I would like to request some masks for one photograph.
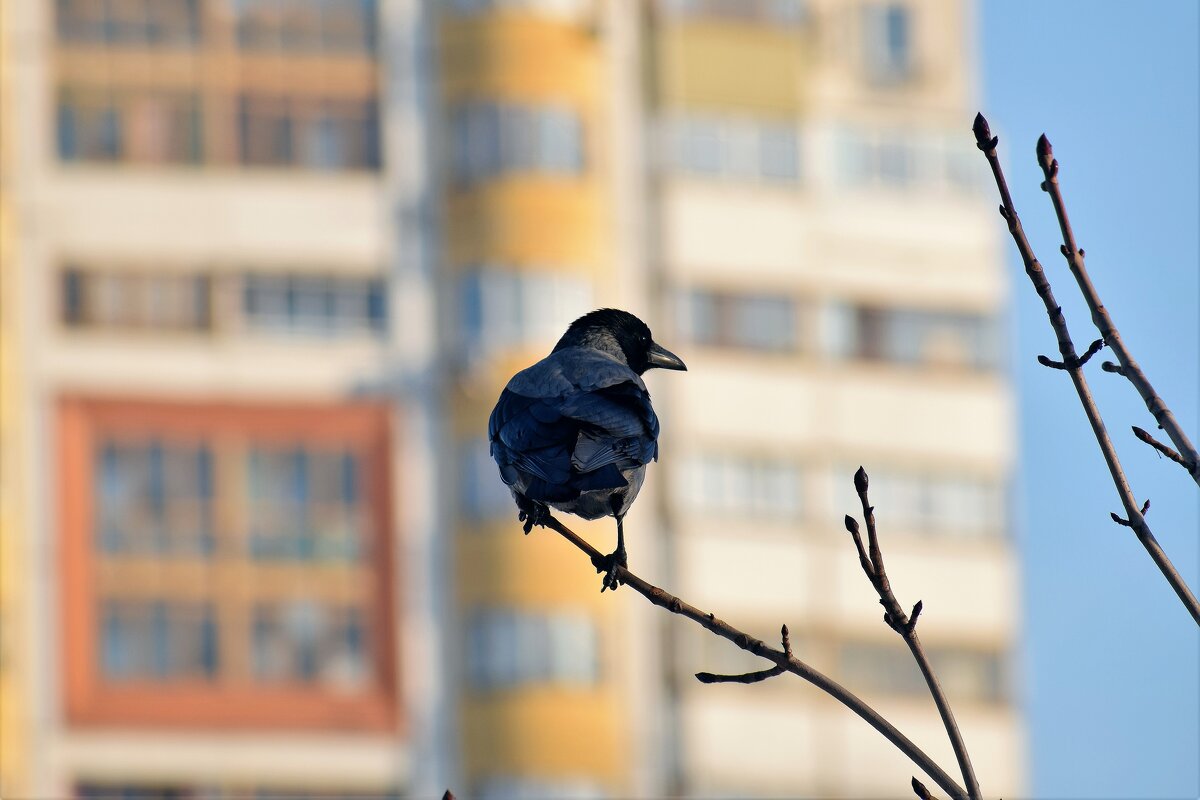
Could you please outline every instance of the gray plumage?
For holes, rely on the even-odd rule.
[[[509,486],[528,528],[539,521],[547,505],[589,519],[612,515],[618,522],[618,548],[611,556],[606,587],[616,588],[615,564],[625,565],[622,519],[642,486],[647,465],[658,458],[659,422],[640,374],[651,368],[686,369],[681,360],[654,342],[646,324],[624,311],[601,308],[573,322],[550,355],[514,376],[501,394],[489,420],[490,449],[504,482]]]

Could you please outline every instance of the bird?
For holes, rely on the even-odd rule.
[[[618,588],[618,567],[628,567],[622,522],[642,487],[648,463],[657,460],[660,425],[641,375],[651,368],[686,371],[686,365],[679,357],[654,341],[650,328],[634,314],[619,309],[601,308],[590,312],[572,322],[547,357],[514,375],[501,393],[488,421],[490,452],[514,498],[525,533],[549,520],[550,507],[590,520],[612,515],[617,525],[617,548],[597,567],[604,575],[601,590]]]

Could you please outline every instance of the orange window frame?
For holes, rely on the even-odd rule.
[[[397,701],[398,674],[395,652],[392,493],[390,461],[390,420],[388,406],[380,403],[353,403],[330,405],[207,403],[68,397],[58,403],[60,570],[62,678],[66,718],[73,724],[239,729],[260,728],[315,729],[354,731],[396,731],[401,724]],[[355,450],[368,466],[372,545],[370,564],[374,587],[371,599],[371,679],[363,692],[351,694],[297,685],[263,685],[219,676],[213,681],[182,679],[160,684],[149,681],[105,681],[98,658],[97,565],[94,529],[94,450],[100,434],[143,434],[160,431],[168,434],[334,444]]]

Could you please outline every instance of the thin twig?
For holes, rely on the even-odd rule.
[[[867,530],[870,553],[870,570],[864,564],[864,572],[876,591],[885,610],[884,622],[903,638],[919,667],[927,684],[951,743],[970,799],[977,800],[982,796],[969,755],[952,711],[916,631],[916,624],[923,606],[920,600],[914,605],[911,616],[905,614],[891,587],[879,545],[874,512],[868,498],[869,479],[865,470],[861,465],[854,475],[854,483],[861,505]],[[847,515],[846,526],[857,544],[860,540],[857,521]]]
[[[1127,378],[1139,393],[1159,427],[1163,429],[1178,449],[1182,457],[1176,461],[1185,467],[1195,482],[1200,486],[1200,455],[1178,423],[1163,399],[1159,396],[1126,347],[1106,307],[1102,304],[1085,266],[1085,251],[1078,246],[1070,223],[1058,178],[1060,164],[1053,156],[1052,146],[1044,133],[1037,143],[1037,157],[1045,178],[1040,187],[1049,194],[1057,217],[1064,244],[1060,249],[1090,310],[1092,321],[1120,364],[1119,374]]]
[[[987,158],[1002,200],[1000,212],[1021,255],[1026,272],[1043,302],[1058,342],[1063,365],[1071,365],[1067,369],[1093,431],[1125,510],[1128,523],[1196,623],[1200,626],[1200,605],[1155,538],[1138,507],[1081,368],[1061,307],[1056,304],[1049,282],[1028,241],[1013,203],[996,151],[998,138],[992,136],[986,119],[978,113],[973,127],[978,147]]]
[[[1196,468],[1195,464],[1184,459],[1178,452],[1156,440],[1153,436],[1143,429],[1136,426],[1132,426],[1132,431],[1138,439],[1149,445],[1163,455],[1181,465],[1190,473],[1194,472]]]
[[[936,800],[922,782],[920,782],[914,775],[911,782],[912,787],[915,793],[920,800]]]
[[[769,669],[748,673],[732,675],[718,674],[703,672],[696,673],[695,677],[701,682],[706,684],[723,683],[736,683],[749,684],[759,682],[781,674],[785,671],[784,667],[777,665]],[[781,631],[781,640],[784,652],[787,657],[792,657],[791,645],[787,626],[783,625]]]
[[[784,650],[775,649],[718,618],[643,580],[625,567],[617,567],[616,574],[618,580],[646,598],[653,604],[691,620],[707,630],[732,642],[741,649],[768,660],[784,671],[797,675],[828,694],[863,719],[895,746],[945,791],[957,800],[965,800],[967,793],[925,753],[869,705],[835,681]],[[551,515],[547,513],[538,523],[555,531],[588,556],[593,566],[600,570],[608,568],[601,553]]]

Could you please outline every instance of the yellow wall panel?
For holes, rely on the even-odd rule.
[[[486,529],[463,532],[457,539],[457,582],[460,607],[505,605],[523,608],[546,607],[552,610],[566,605],[603,611],[611,610],[614,601],[608,593],[600,594],[601,578],[585,555],[555,532],[536,527],[528,536],[523,534],[514,503],[511,520],[495,522]],[[566,525],[602,552],[610,552],[616,546],[616,527],[613,519],[607,518],[590,522],[559,512],[554,512]]]
[[[804,64],[803,40],[793,32],[760,26],[698,22],[662,28],[655,40],[661,105],[665,107],[785,115],[795,114],[801,108],[800,79]]]
[[[458,265],[479,263],[592,265],[605,259],[608,249],[601,231],[606,229],[606,211],[602,206],[599,192],[591,181],[528,176],[493,181],[486,186],[452,195],[447,203],[448,240],[446,245],[449,263]]]
[[[616,695],[605,692],[574,691],[566,689],[540,689],[507,693],[494,699],[468,700],[463,707],[464,719],[471,721],[462,729],[465,746],[464,772],[476,780],[489,774],[508,775],[534,774],[543,779],[556,775],[571,778],[585,775],[617,782],[623,770],[619,733]]]
[[[441,31],[442,91],[447,102],[452,103],[461,98],[481,95],[518,99],[576,102],[580,105],[594,105],[599,87],[599,39],[586,27],[565,22],[528,16],[500,14],[481,20],[448,22]]]

